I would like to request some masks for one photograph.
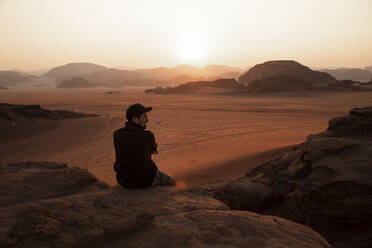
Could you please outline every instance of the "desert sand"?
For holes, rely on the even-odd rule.
[[[14,89],[0,92],[0,102],[15,104],[39,104],[44,108],[52,110],[67,110],[99,115],[99,117],[63,120],[21,120],[13,121],[0,119],[0,164],[24,161],[53,161],[87,169],[99,179],[110,185],[116,185],[115,177],[112,167],[114,160],[114,153],[112,137],[113,131],[123,126],[125,121],[124,112],[129,105],[138,102],[148,106],[153,106],[153,110],[148,114],[149,118],[148,128],[155,134],[159,147],[159,154],[152,157],[160,169],[171,174],[178,180],[180,186],[200,184],[217,180],[237,178],[263,162],[305,140],[307,135],[325,130],[329,119],[344,114],[353,107],[367,106],[372,104],[372,92],[291,94],[256,96],[188,95],[155,95],[143,93],[144,89],[135,88],[114,90],[103,88],[67,90],[56,89],[34,90]]]

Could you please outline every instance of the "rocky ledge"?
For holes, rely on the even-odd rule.
[[[70,111],[60,110],[51,111],[43,108],[39,105],[16,105],[4,103],[0,103],[0,119],[16,120],[23,119],[55,119],[77,118],[97,116],[96,114],[87,114],[74,112]]]
[[[253,247],[330,247],[326,240],[310,228],[278,217],[266,216],[246,211],[238,211],[232,210],[220,201],[200,190],[180,190],[174,187],[152,187],[148,189],[128,190],[121,187],[109,187],[98,180],[85,170],[78,168],[71,168],[64,164],[45,162],[24,162],[0,166],[0,183],[2,189],[0,193],[0,247]]]
[[[263,164],[250,172],[244,177],[224,184],[214,188],[214,197],[224,202],[232,209],[253,211],[262,214],[274,215],[310,226],[324,236],[335,247],[372,247],[372,116],[372,107],[352,109],[348,116],[334,118],[329,121],[329,127],[325,132],[315,135],[310,135],[304,143],[299,145],[291,151]]]
[[[329,128],[323,133],[309,136],[304,143],[296,146],[293,150],[263,164],[240,179],[185,189],[178,189],[174,187],[152,187],[148,189],[128,190],[118,186],[110,187],[99,181],[85,170],[78,168],[71,168],[64,164],[45,162],[25,162],[0,166],[0,247],[269,247],[332,247],[317,231],[327,238],[333,247],[372,247],[372,165],[372,107],[352,109],[349,116],[335,118],[329,121]]]

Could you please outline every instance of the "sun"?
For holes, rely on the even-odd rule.
[[[204,57],[206,53],[206,49],[204,47],[202,42],[198,40],[194,39],[186,39],[188,40],[183,40],[178,49],[179,56],[184,59],[188,61],[196,61]]]

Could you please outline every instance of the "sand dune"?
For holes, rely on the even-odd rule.
[[[116,184],[112,167],[114,160],[114,152],[112,138],[112,132],[124,124],[124,110],[132,103],[140,102],[155,108],[149,114],[150,121],[148,127],[155,133],[159,146],[159,155],[153,157],[159,168],[190,184],[196,184],[221,179],[228,179],[242,176],[254,166],[291,145],[302,142],[308,134],[320,132],[326,128],[328,119],[342,114],[352,107],[372,105],[372,92],[308,95],[299,97],[282,95],[254,97],[210,96],[199,95],[191,96],[174,96],[152,95],[142,93],[143,89],[126,89],[113,94],[105,94],[109,89],[99,88],[98,89],[25,91],[19,90],[0,92],[0,102],[15,104],[39,104],[44,108],[52,110],[62,109],[78,112],[98,114],[100,116],[85,119],[65,120],[33,120],[33,122],[0,120],[1,131],[0,154],[0,163],[4,164],[28,160],[56,161],[89,169],[93,174],[110,185]]]

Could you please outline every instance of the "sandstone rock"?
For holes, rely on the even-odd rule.
[[[78,168],[71,168],[62,164],[44,162],[40,163],[25,162],[1,167],[1,188],[6,190],[1,192],[0,221],[0,247],[315,247],[330,247],[326,240],[308,227],[278,217],[258,215],[254,213],[230,210],[225,204],[213,198],[203,189],[178,190],[174,187],[152,187],[148,189],[128,190],[118,186],[111,188],[98,181],[86,171]],[[24,193],[21,189],[27,189]]]
[[[300,223],[310,226],[322,234],[337,247],[344,247],[351,240],[360,240],[351,247],[372,247],[372,231],[370,227],[372,223],[372,139],[372,107],[351,109],[349,116],[337,118],[330,120],[328,130],[320,134],[309,136],[307,140],[292,151],[267,162],[248,173],[245,177],[228,183],[214,191],[215,198],[221,200],[233,209],[253,211],[264,214],[276,215]]]
[[[65,164],[46,162],[23,162],[15,164],[10,164],[6,166],[0,164],[0,188],[2,189],[0,192],[0,207],[4,207],[24,202],[29,202],[38,200],[64,196],[67,195],[85,192],[101,190],[107,188],[108,186],[98,180],[85,170],[77,167],[70,168]]]

